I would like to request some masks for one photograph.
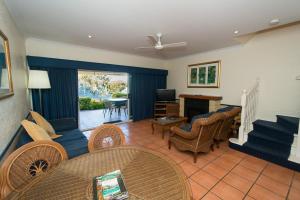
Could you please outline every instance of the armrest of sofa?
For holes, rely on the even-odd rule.
[[[174,126],[172,127],[171,128],[171,136],[175,134],[180,136],[186,139],[193,139],[195,136],[190,132],[185,131],[178,127]]]
[[[52,125],[56,132],[61,132],[69,130],[77,129],[78,127],[77,121],[73,118],[64,118],[60,119],[52,120],[49,121],[51,125]]]

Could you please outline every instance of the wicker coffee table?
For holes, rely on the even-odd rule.
[[[186,122],[187,120],[187,118],[185,117],[164,117],[160,118],[156,118],[151,120],[152,126],[152,133],[153,135],[156,127],[157,127],[161,129],[162,134],[162,138],[164,139],[164,135],[165,131],[169,131],[172,126],[179,126],[181,124]]]
[[[125,184],[130,194],[130,199],[154,199],[160,200],[164,199],[181,200],[191,199],[191,191],[186,177],[180,167],[172,160],[158,152],[151,151],[147,149],[131,146],[121,146],[123,147],[110,148],[92,153],[86,154],[70,160],[64,161],[56,168],[37,178],[30,185],[19,192],[15,192],[9,196],[9,199],[31,199],[29,200],[40,199],[93,199],[92,178],[95,176],[110,172],[115,170],[120,169],[124,177]]]

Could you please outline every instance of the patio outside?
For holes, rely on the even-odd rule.
[[[123,121],[127,121],[129,119],[128,98],[128,74],[124,73],[103,72],[87,71],[79,71],[78,76],[78,80],[79,86],[78,90],[79,98],[79,105],[80,109],[79,116],[79,126],[81,130],[86,130],[91,129],[100,125],[104,123],[111,123]]]

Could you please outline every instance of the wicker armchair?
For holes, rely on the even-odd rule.
[[[192,127],[191,132],[188,132],[183,130],[178,127],[173,127],[171,128],[171,132],[169,140],[169,150],[171,147],[172,142],[179,150],[186,151],[190,151],[194,152],[194,161],[196,164],[197,158],[198,151],[199,152],[208,152],[213,149],[212,148],[214,135],[220,124],[220,121],[222,117],[222,113],[214,113],[214,114],[207,118],[202,118],[198,119],[193,123]]]
[[[89,152],[91,152],[107,147],[109,147],[121,145],[125,143],[125,137],[123,132],[118,126],[111,124],[105,124],[98,127],[92,132],[90,137],[89,139],[88,146]]]
[[[59,144],[55,142],[49,141],[35,141],[22,146],[9,155],[1,167],[0,188],[0,199],[4,199],[8,194],[14,191],[20,191],[24,187],[30,183],[37,177],[42,174],[46,172],[50,169],[58,165],[62,161],[67,159],[67,154],[63,147]]]
[[[234,122],[234,118],[241,112],[241,108],[237,107],[236,107],[231,110],[226,112],[221,113],[224,115],[222,122],[217,131],[214,137],[214,140],[218,148],[219,148],[219,145],[220,141],[224,141],[228,139],[229,138],[229,134],[232,133],[232,126]]]

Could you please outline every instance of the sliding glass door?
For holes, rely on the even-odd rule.
[[[78,73],[78,85],[79,107],[79,126],[81,130],[87,130],[92,129],[104,123],[117,123],[127,121],[130,119],[130,115],[129,88],[128,84],[129,80],[129,76],[128,73],[124,73],[97,71],[83,71],[79,70]]]

